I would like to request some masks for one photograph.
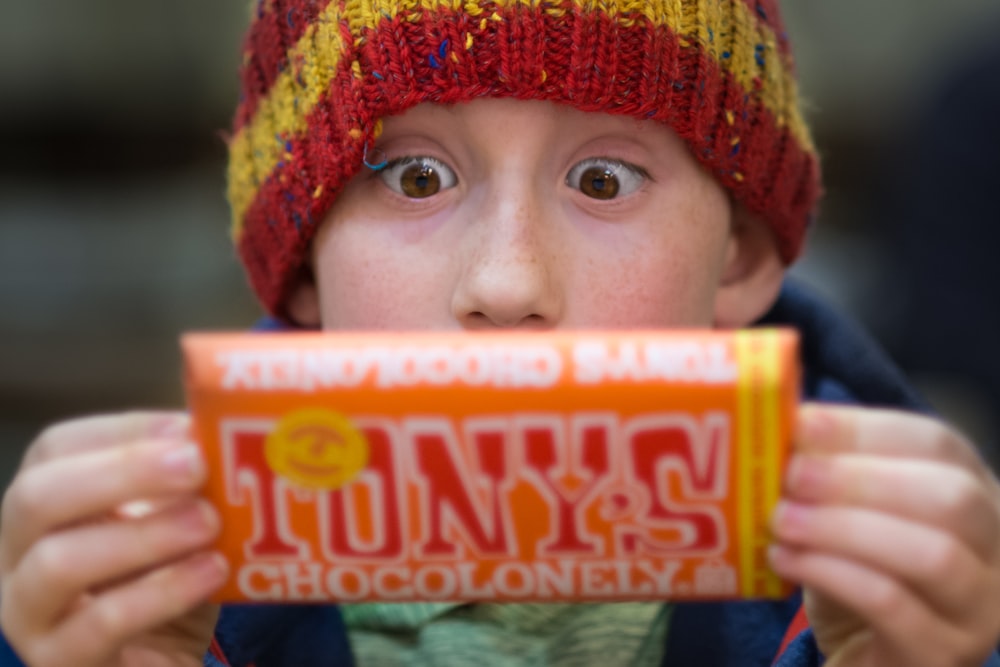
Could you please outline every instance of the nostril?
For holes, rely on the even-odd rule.
[[[553,326],[558,319],[561,302],[561,292],[553,283],[549,274],[551,268],[541,259],[526,255],[516,261],[508,261],[502,257],[486,262],[474,262],[464,270],[453,291],[450,305],[452,316],[466,328],[492,329],[522,328],[539,329]]]
[[[465,314],[465,327],[471,329],[479,329],[492,328],[496,326],[490,318],[482,312],[476,311]]]
[[[507,320],[492,316],[480,311],[469,312],[465,317],[465,324],[467,328],[474,329],[536,329],[547,328],[552,326],[544,316],[537,314],[530,314],[515,320]]]

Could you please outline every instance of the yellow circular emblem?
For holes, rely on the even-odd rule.
[[[286,414],[278,423],[275,429],[267,438],[265,445],[265,458],[273,471],[295,485],[303,488],[329,490],[337,489],[354,480],[369,461],[369,446],[361,432],[343,415],[326,409],[307,409]]]

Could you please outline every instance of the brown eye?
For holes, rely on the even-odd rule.
[[[384,169],[379,172],[379,176],[393,191],[412,199],[421,199],[430,197],[445,189],[453,187],[457,183],[457,178],[452,170],[440,161],[432,158],[412,158],[408,157],[390,162]]]
[[[410,165],[401,175],[400,184],[405,195],[414,198],[423,198],[437,193],[440,189],[441,182],[439,177],[432,167],[425,165]]]
[[[618,194],[619,188],[618,180],[615,174],[609,169],[604,169],[597,167],[590,167],[584,171],[580,178],[579,185],[580,190],[588,196],[597,199],[612,199]]]
[[[632,193],[639,188],[648,176],[642,168],[615,160],[593,158],[579,163],[572,168],[566,178],[566,184],[578,190],[588,197],[600,200],[609,200]]]

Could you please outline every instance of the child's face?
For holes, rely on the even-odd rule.
[[[694,160],[671,130],[655,122],[581,111],[545,102],[486,99],[454,106],[421,105],[400,116],[388,118],[368,162],[389,161],[380,172],[366,168],[345,187],[314,242],[314,269],[318,294],[310,290],[303,319],[318,318],[325,329],[629,328],[714,325],[718,319],[716,297],[737,255],[731,203],[725,191]]]

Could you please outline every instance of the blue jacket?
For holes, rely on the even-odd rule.
[[[772,310],[763,319],[761,324],[794,326],[801,332],[804,373],[803,395],[811,400],[927,410],[896,369],[866,334],[796,283],[789,280]],[[784,601],[705,603],[678,604],[672,615],[664,659],[664,665],[711,667],[815,667],[823,663],[809,628],[792,635],[779,656],[779,649],[802,603],[798,594]],[[230,605],[223,609],[205,665],[209,667],[338,666],[353,665],[346,629],[335,605],[296,606]],[[4,642],[0,640],[0,667],[21,664]],[[1000,652],[987,661],[983,667],[1000,667]]]

